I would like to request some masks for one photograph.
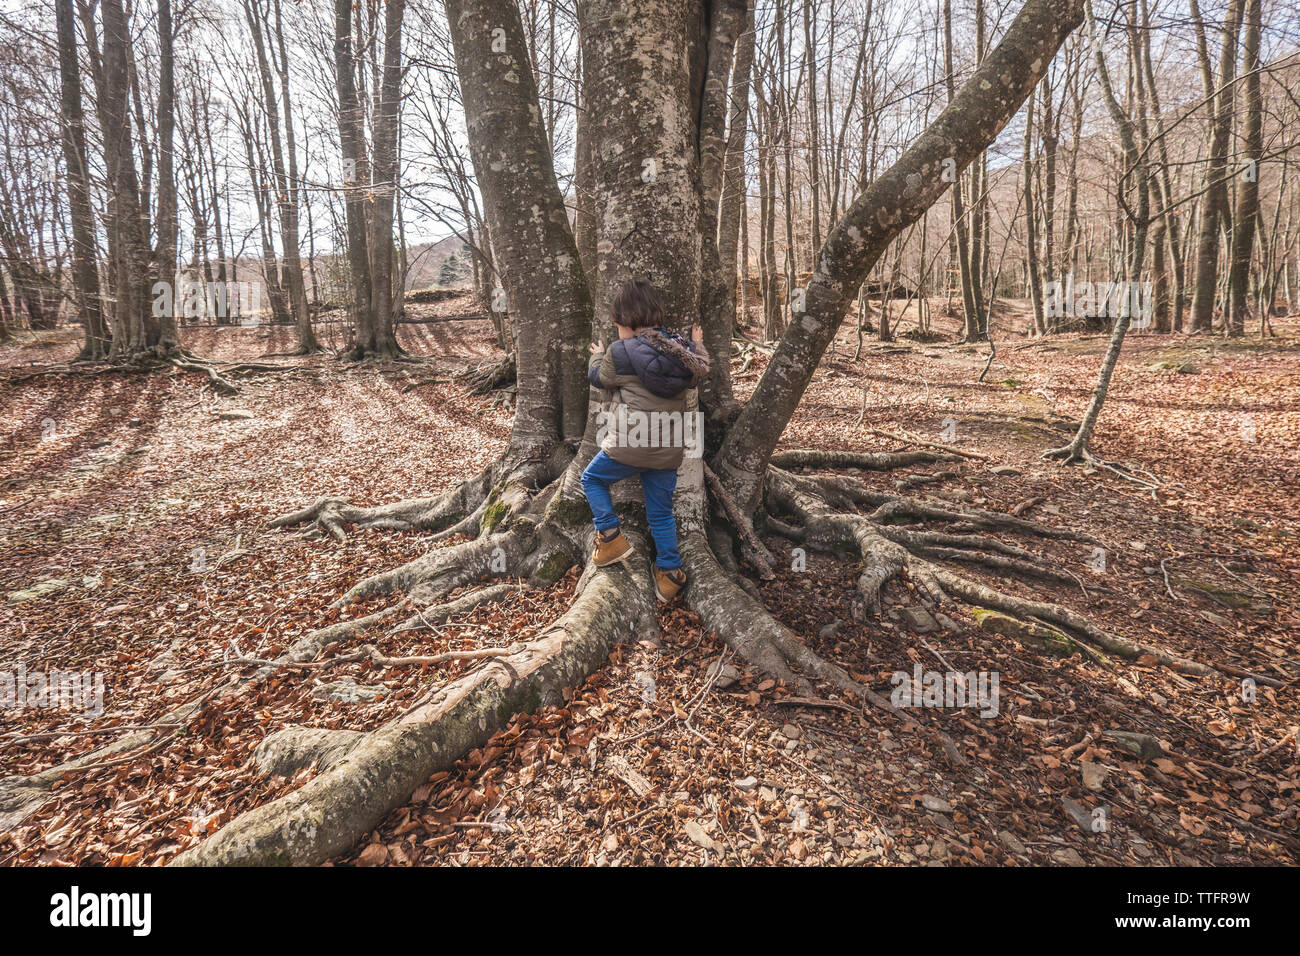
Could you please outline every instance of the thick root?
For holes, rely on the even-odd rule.
[[[351,847],[432,774],[450,767],[468,751],[483,744],[516,714],[561,701],[563,689],[576,686],[605,661],[611,644],[635,633],[645,620],[653,618],[653,595],[648,589],[648,568],[642,563],[633,568],[591,572],[571,610],[517,652],[487,661],[442,688],[424,705],[360,738],[329,769],[292,793],[239,816],[208,839],[174,859],[171,865],[316,865]]]
[[[27,776],[0,779],[0,831],[13,829],[48,802],[51,788],[67,774],[91,769],[158,745],[168,737],[181,731],[199,715],[210,701],[227,699],[245,692],[288,665],[312,660],[329,644],[353,638],[393,616],[396,609],[389,609],[356,620],[341,622],[315,631],[298,640],[281,656],[259,667],[249,676],[236,678],[213,693],[207,693],[188,701],[164,715],[150,728],[132,732],[118,740],[76,758]]]
[[[518,590],[513,584],[499,584],[480,589],[455,600],[421,610],[401,624],[395,631],[410,631],[430,628],[484,605],[501,603]]]
[[[686,595],[689,607],[698,613],[705,626],[712,630],[741,657],[769,676],[783,680],[804,696],[812,694],[809,677],[823,682],[905,723],[911,723],[912,719],[881,696],[853,679],[844,669],[821,658],[796,635],[768,613],[759,602],[733,583],[715,559],[700,535],[688,535],[681,552],[692,581]],[[954,742],[945,734],[932,728],[922,728],[934,736],[953,766],[965,766],[967,762]]]
[[[1077,582],[1077,578],[1052,569],[1030,553],[977,535],[941,535],[889,527],[880,523],[901,514],[952,521],[956,516],[965,523],[987,528],[1004,528],[1045,536],[1091,540],[1083,536],[1018,518],[972,508],[935,505],[909,498],[873,493],[858,483],[836,478],[813,480],[772,469],[769,476],[768,503],[800,518],[805,542],[827,551],[853,549],[862,557],[863,571],[856,588],[864,607],[879,613],[881,586],[905,570],[913,583],[936,604],[955,598],[974,608],[1000,610],[1026,623],[1027,633],[1051,624],[1065,628],[1097,648],[1132,661],[1146,654],[1175,671],[1202,676],[1222,676],[1213,667],[1174,655],[1167,650],[1109,633],[1071,609],[1058,604],[1026,600],[982,585],[929,560],[959,561],[1022,575]],[[834,513],[826,497],[843,497],[877,507],[870,516]]]
[[[274,519],[269,524],[269,528],[284,528],[307,524],[314,530],[326,532],[341,542],[347,540],[346,526],[375,530],[438,531],[468,515],[485,500],[492,481],[493,468],[488,468],[442,496],[410,499],[377,506],[363,507],[355,506],[342,499],[322,498],[309,506]]]
[[[496,362],[486,363],[469,369],[457,376],[468,388],[470,394],[483,395],[494,390],[516,384],[517,368],[514,355],[511,354]]]
[[[793,449],[774,453],[770,459],[770,465],[782,468],[813,468],[879,470],[887,470],[919,464],[958,460],[956,455],[920,450],[883,453],[803,449]]]
[[[266,776],[290,776],[315,763],[321,771],[326,770],[349,753],[366,734],[359,731],[292,726],[272,733],[256,749],[254,757],[258,772]]]
[[[1148,654],[1162,665],[1176,671],[1198,676],[1221,677],[1221,673],[1211,666],[1177,656],[1162,648],[1128,639],[1103,630],[1078,613],[1061,605],[1023,599],[994,590],[937,566],[932,566],[930,570],[945,590],[972,606],[997,609],[1025,620],[1035,619],[1069,629],[1103,650],[1128,660],[1134,660]]]

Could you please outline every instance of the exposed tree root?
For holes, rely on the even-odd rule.
[[[958,460],[956,455],[927,451],[902,451],[885,453],[806,449],[794,449],[775,453],[770,460],[770,464],[783,468],[854,468],[866,470],[886,470],[919,464]]]
[[[377,506],[355,506],[342,499],[321,498],[309,506],[279,517],[269,523],[269,527],[278,528],[308,525],[307,533],[327,532],[341,542],[347,539],[346,527],[350,525],[365,530],[440,531],[439,541],[455,534],[477,532],[476,525],[495,526],[532,504],[535,488],[549,483],[565,469],[573,453],[562,444],[531,455],[510,453],[441,496],[408,499]]]
[[[773,557],[758,537],[749,518],[725,489],[715,473],[705,464],[704,469],[705,479],[716,500],[720,503],[727,517],[738,534],[743,556],[756,568],[763,579],[769,580],[775,577],[772,567]]]
[[[499,584],[480,589],[455,600],[421,610],[401,624],[395,631],[407,631],[431,628],[450,619],[466,613],[478,607],[490,604],[500,603],[516,592],[517,588],[509,584]]]
[[[936,566],[933,574],[945,590],[972,605],[995,608],[1025,620],[1037,619],[1066,628],[1106,651],[1129,660],[1134,660],[1143,655],[1149,655],[1164,666],[1179,672],[1198,676],[1221,677],[1221,673],[1213,667],[1177,656],[1164,649],[1106,632],[1078,613],[1061,605],[1023,599],[997,591]]]
[[[1072,656],[1076,651],[1105,664],[1106,658],[1092,648],[1073,640],[1063,632],[1034,621],[1028,621],[995,611],[975,608],[973,613],[982,630],[1002,635],[1039,648],[1047,653],[1058,656]]]
[[[364,732],[297,726],[289,726],[268,735],[256,749],[254,759],[259,772],[266,776],[290,776],[315,762],[322,773],[347,755],[365,736]]]
[[[472,748],[483,744],[516,714],[560,701],[563,689],[575,686],[604,662],[611,644],[633,634],[653,613],[653,597],[648,588],[648,569],[643,562],[635,568],[598,571],[585,576],[572,609],[515,653],[483,663],[440,689],[425,705],[359,738],[333,731],[283,731],[264,760],[269,769],[300,767],[325,757],[329,768],[298,790],[239,816],[208,839],[173,860],[172,865],[314,865],[348,849],[408,797],[430,775],[447,768]]]
[[[470,368],[460,374],[456,377],[467,385],[470,394],[483,395],[495,390],[516,384],[517,368],[515,356],[511,354],[498,361],[483,364]]]
[[[638,549],[629,566],[583,572],[572,609],[526,644],[413,658],[387,658],[368,645],[355,652],[388,667],[456,658],[483,659],[393,721],[366,733],[291,726],[270,735],[257,750],[257,765],[263,773],[289,775],[314,764],[320,773],[297,791],[248,812],[172,862],[178,864],[317,864],[351,847],[433,773],[445,769],[520,713],[554,700],[604,663],[611,643],[657,627],[648,563],[649,547],[636,520],[624,524]],[[373,595],[405,592],[404,600],[373,614],[316,631],[242,681],[244,686],[289,665],[312,663],[326,643],[350,639],[404,617],[394,631],[433,628],[485,603],[505,600],[521,580],[548,585],[585,556],[591,525],[578,478],[581,456],[563,446],[535,456],[507,456],[446,494],[365,509],[331,498],[275,520],[273,527],[308,525],[344,540],[346,526],[434,531],[433,544],[464,533],[469,540],[433,549],[411,562],[361,580],[337,601],[340,606]],[[1214,669],[1103,631],[1067,607],[1010,596],[963,577],[944,565],[963,562],[1029,578],[1070,579],[1034,553],[976,531],[1000,530],[1044,537],[1091,540],[1084,536],[1017,517],[956,504],[875,492],[847,477],[798,475],[772,466],[766,479],[766,529],[822,550],[855,554],[861,561],[854,613],[880,613],[882,587],[903,575],[934,605],[958,600],[980,612],[1011,614],[1010,635],[1055,652],[1078,649],[1102,661],[1101,650],[1131,659],[1146,654],[1186,674],[1215,675]],[[690,581],[685,600],[707,626],[748,663],[808,698],[820,682],[930,735],[955,767],[967,764],[954,742],[938,729],[920,722],[818,654],[763,608],[753,584],[739,575],[732,546],[761,571],[771,556],[718,480],[702,469],[693,481],[708,481],[723,522],[706,527],[701,504],[682,523],[681,550]],[[778,459],[794,466],[885,469],[950,458],[927,450],[867,456],[800,451]],[[0,785],[0,809],[38,805],[33,777]],[[83,758],[86,764],[158,741],[153,729]],[[942,531],[914,527],[922,520],[947,523]],[[453,601],[444,598],[467,584],[477,587]],[[50,783],[72,767],[44,771]]]
[[[802,523],[803,538],[810,546],[830,551],[857,550],[864,568],[856,586],[863,607],[879,614],[881,588],[889,580],[904,573],[934,603],[944,603],[955,598],[974,608],[991,608],[1009,614],[1030,626],[1025,633],[1040,639],[1043,635],[1033,626],[1056,625],[1102,650],[1133,661],[1146,654],[1162,665],[1180,672],[1202,676],[1222,676],[1214,667],[1180,657],[1164,649],[1106,632],[1078,613],[1062,605],[1025,599],[990,588],[945,568],[935,561],[959,561],[1030,577],[1077,580],[1050,567],[1028,551],[977,535],[917,532],[878,523],[898,515],[961,522],[981,527],[1010,529],[1045,537],[1084,538],[1079,535],[1023,519],[956,505],[938,505],[907,498],[871,492],[854,482],[840,478],[809,479],[773,469],[769,477],[768,498],[773,507],[795,515]],[[877,506],[870,516],[835,512],[827,497]]]
[[[236,678],[216,691],[203,694],[173,709],[149,727],[131,732],[119,739],[81,756],[27,776],[0,779],[0,832],[15,827],[47,802],[51,788],[68,773],[88,771],[124,759],[128,759],[178,732],[195,720],[211,700],[225,700],[244,692],[290,663],[313,660],[326,645],[354,637],[392,617],[397,609],[393,608],[350,621],[341,622],[315,631],[300,639],[278,658],[260,667],[250,676]]]
[[[787,682],[801,695],[812,696],[811,678],[822,681],[906,723],[912,719],[872,690],[856,681],[842,668],[825,660],[810,649],[799,637],[779,622],[756,600],[732,582],[699,535],[687,535],[682,548],[684,561],[692,580],[687,595],[688,605],[700,615],[701,621],[740,656],[767,674]],[[964,766],[967,762],[954,742],[943,732],[928,727],[954,766]]]
[[[1097,539],[1077,531],[1047,525],[1027,519],[952,502],[929,501],[885,492],[872,491],[853,479],[835,476],[825,476],[801,481],[812,483],[800,485],[798,476],[789,476],[800,487],[811,488],[814,493],[832,502],[837,499],[845,503],[873,506],[875,510],[869,516],[874,523],[881,524],[912,518],[955,523],[975,528],[1008,530],[1044,538],[1075,540],[1098,544]]]
[[[1144,469],[1136,469],[1101,459],[1091,454],[1087,447],[1076,440],[1067,445],[1049,449],[1041,454],[1041,458],[1047,460],[1059,460],[1062,465],[1075,464],[1087,464],[1107,471],[1122,479],[1136,484],[1155,495],[1162,483],[1154,474]]]
[[[240,389],[221,375],[216,368],[210,365],[178,358],[170,359],[170,364],[184,371],[199,373],[208,376],[209,384],[215,394],[229,397],[238,394]]]

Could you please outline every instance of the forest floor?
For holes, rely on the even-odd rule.
[[[723,644],[680,605],[662,614],[662,637],[622,646],[563,706],[517,717],[485,747],[429,781],[338,864],[1265,864],[1298,861],[1300,617],[1300,321],[1281,319],[1274,339],[1131,334],[1092,445],[1097,453],[1159,476],[1157,494],[1096,468],[1061,468],[1037,456],[1067,439],[1092,390],[1105,335],[1004,339],[982,385],[986,346],[865,342],[858,360],[850,322],[820,368],[782,446],[887,450],[903,447],[876,428],[986,456],[859,476],[868,486],[976,505],[1082,530],[1105,546],[1004,535],[1076,575],[1078,586],[971,575],[1018,593],[1067,603],[1111,630],[1213,664],[1277,677],[1284,688],[1178,675],[1152,662],[1049,657],[982,629],[965,612],[928,606],[903,583],[887,587],[881,619],[852,620],[854,562],[815,553],[759,583],[769,608],[818,651],[888,697],[897,671],[979,671],[998,678],[998,711],[926,709],[913,725],[830,695],[811,704],[731,663]],[[423,363],[347,366],[330,357],[270,358],[285,370],[241,380],[240,395],[215,398],[201,375],[44,372],[76,355],[78,330],[22,336],[0,347],[0,671],[102,673],[103,714],[31,707],[0,708],[0,776],[30,773],[96,748],[251,669],[230,658],[271,659],[315,627],[382,607],[382,598],[339,612],[329,604],[361,577],[423,553],[420,534],[357,532],[345,544],[266,529],[267,520],[329,494],[367,504],[441,492],[494,459],[509,435],[510,410],[449,380],[457,369],[498,355],[486,320],[401,325],[400,340]],[[412,668],[351,661],[283,672],[203,711],[196,723],[152,749],[66,775],[37,814],[0,833],[0,864],[162,864],[235,816],[304,782],[258,777],[252,752],[268,733],[289,723],[370,729],[473,662]],[[389,657],[510,643],[537,632],[566,607],[574,573],[550,590],[528,591],[434,631],[368,637]],[[209,358],[252,360],[291,346],[290,328],[186,328],[186,347]],[[1165,751],[1144,763],[1102,735],[1115,729],[1153,735]],[[920,724],[943,727],[972,763],[953,770]],[[767,361],[760,352],[736,383],[743,397]],[[411,310],[447,315],[455,303]]]

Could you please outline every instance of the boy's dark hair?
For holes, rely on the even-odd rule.
[[[612,303],[612,318],[614,323],[633,329],[661,326],[665,319],[663,302],[659,291],[648,281],[641,279],[633,279],[624,284]]]

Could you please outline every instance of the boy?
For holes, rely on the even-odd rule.
[[[612,317],[620,336],[607,350],[593,342],[589,379],[592,385],[606,390],[610,398],[602,417],[601,449],[581,476],[597,533],[593,562],[600,568],[629,558],[634,548],[622,534],[613,507],[609,486],[625,478],[639,474],[643,489],[647,522],[656,547],[655,574],[656,595],[661,602],[672,602],[687,583],[678,549],[672,500],[688,431],[686,393],[709,373],[709,361],[698,326],[693,327],[689,343],[662,328],[664,309],[658,290],[642,279],[627,282],[613,302]]]

